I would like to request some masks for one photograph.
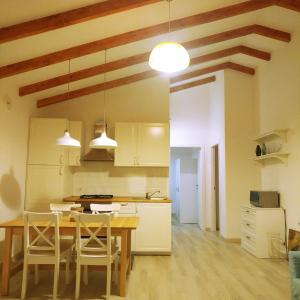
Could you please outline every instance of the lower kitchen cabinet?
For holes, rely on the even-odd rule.
[[[141,253],[145,252],[154,253],[170,253],[171,251],[171,204],[169,203],[137,203],[137,214],[140,219],[135,235],[135,251]]]

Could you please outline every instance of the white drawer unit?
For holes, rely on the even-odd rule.
[[[241,205],[241,244],[242,248],[259,258],[264,258],[279,257],[283,247],[278,248],[279,242],[273,243],[274,239],[285,241],[285,227],[284,210],[281,208],[260,208],[247,205]]]

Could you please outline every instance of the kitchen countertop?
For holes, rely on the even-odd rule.
[[[72,202],[89,203],[93,202],[94,203],[98,203],[117,202],[127,202],[146,203],[172,203],[172,200],[168,198],[167,199],[157,200],[152,200],[141,197],[114,197],[110,199],[100,199],[96,198],[86,199],[80,199],[80,197],[78,196],[71,196],[69,197],[63,198],[63,201],[66,202]]]

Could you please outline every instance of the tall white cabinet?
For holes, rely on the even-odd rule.
[[[69,129],[72,136],[79,139],[81,138],[81,122],[70,122],[65,119],[33,118],[31,120],[29,137],[28,156],[26,183],[25,209],[31,211],[42,211],[49,210],[49,203],[54,202],[60,202],[63,197],[72,194],[72,186],[71,173],[68,166],[76,166],[80,164],[80,149],[67,149],[56,145],[56,139],[64,134],[65,129]]]
[[[116,123],[115,128],[115,138],[118,143],[118,146],[115,151],[115,166],[132,166],[137,167],[141,166],[162,167],[168,167],[170,162],[170,135],[169,124],[165,123]]]
[[[284,210],[281,208],[261,208],[248,205],[241,205],[241,244],[242,248],[259,258],[268,258],[282,256],[285,253],[279,253],[283,249],[281,241],[285,241],[285,223]]]

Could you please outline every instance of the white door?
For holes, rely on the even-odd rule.
[[[180,158],[180,185],[179,189],[180,207],[180,223],[198,223],[198,160],[191,158]]]

